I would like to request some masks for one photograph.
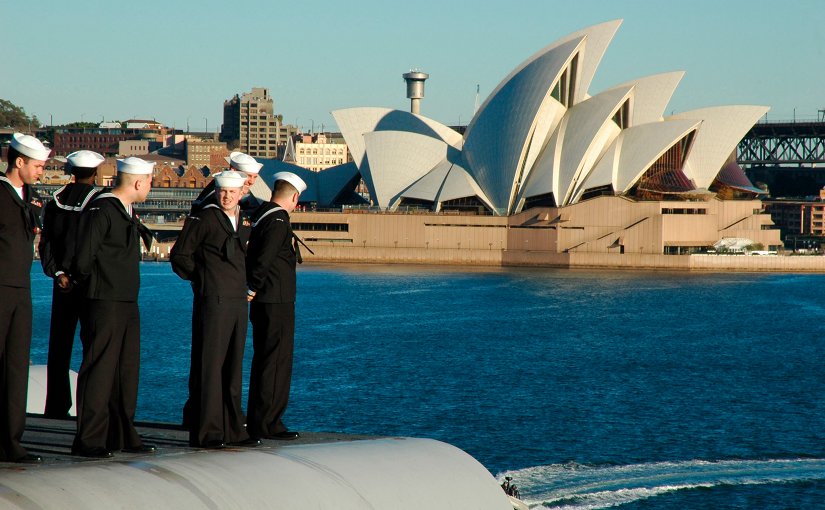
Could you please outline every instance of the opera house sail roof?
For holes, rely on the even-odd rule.
[[[353,165],[324,171],[310,179],[317,188],[312,194],[324,207],[347,193],[339,187],[353,185],[356,174],[364,179],[374,206],[391,211],[402,205],[413,205],[437,211],[447,208],[483,208],[495,215],[513,215],[534,206],[566,207],[597,195],[625,196],[634,200],[677,200],[700,194],[711,194],[721,188],[754,197],[760,192],[730,160],[740,139],[768,109],[761,106],[730,106],[707,108],[664,116],[665,110],[684,73],[679,71],[644,77],[591,93],[591,84],[607,48],[622,22],[616,19],[570,34],[536,52],[505,77],[480,107],[462,134],[432,119],[404,111],[377,107],[349,108],[332,112],[353,156]]]

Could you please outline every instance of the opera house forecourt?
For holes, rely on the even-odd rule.
[[[763,191],[753,186],[735,160],[737,144],[768,108],[763,106],[725,106],[705,108],[664,116],[666,108],[684,73],[680,71],[647,76],[594,93],[590,87],[601,60],[622,20],[595,25],[562,38],[532,55],[505,77],[478,109],[463,134],[432,119],[405,111],[376,107],[349,108],[332,112],[351,151],[353,162],[316,173],[275,160],[266,161],[260,176],[271,186],[273,173],[287,169],[300,175],[310,186],[300,200],[319,212],[298,212],[292,217],[296,231],[315,250],[314,260],[505,265],[544,265],[568,267],[643,267],[683,269],[823,270],[822,257],[734,257],[705,254],[718,242],[731,238],[745,239],[764,252],[781,248],[780,236],[759,200]],[[368,187],[372,203],[358,208],[354,190],[362,177]]]

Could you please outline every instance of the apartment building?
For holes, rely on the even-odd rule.
[[[297,133],[297,127],[290,125],[283,125],[282,116],[274,114],[274,103],[267,88],[256,88],[240,96],[236,95],[232,98],[224,102],[224,118],[221,130],[220,140],[227,143],[230,150],[239,150],[255,157],[275,159],[283,155],[289,137]]]

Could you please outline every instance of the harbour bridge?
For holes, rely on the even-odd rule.
[[[820,110],[818,120],[761,122],[753,126],[740,143],[737,150],[737,160],[754,184],[762,183],[768,186],[771,196],[803,196],[818,195],[820,189],[825,188],[825,110]]]
[[[820,118],[816,121],[801,121],[761,122],[755,125],[740,143],[738,149],[738,161],[743,167],[760,166],[814,165],[825,162],[825,110],[820,110]]]

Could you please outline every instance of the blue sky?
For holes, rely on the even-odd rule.
[[[757,104],[771,106],[770,119],[804,119],[814,119],[825,106],[825,0],[696,0],[678,2],[646,0],[525,0],[516,2],[438,1],[393,2],[388,0],[283,2],[243,0],[157,1],[126,2],[93,0],[23,2],[0,0],[4,20],[0,45],[5,62],[0,78],[0,98],[11,100],[48,124],[85,120],[151,118],[182,129],[217,130],[222,120],[222,101],[257,86],[270,88],[277,112],[305,129],[335,129],[330,110],[361,105],[409,109],[401,74],[414,67],[430,73],[421,113],[447,124],[467,123],[472,116],[477,84],[483,100],[512,69],[535,52],[564,35],[607,20],[624,19],[597,72],[590,94],[631,79],[679,69],[687,72],[668,108],[668,113],[724,104]]]

